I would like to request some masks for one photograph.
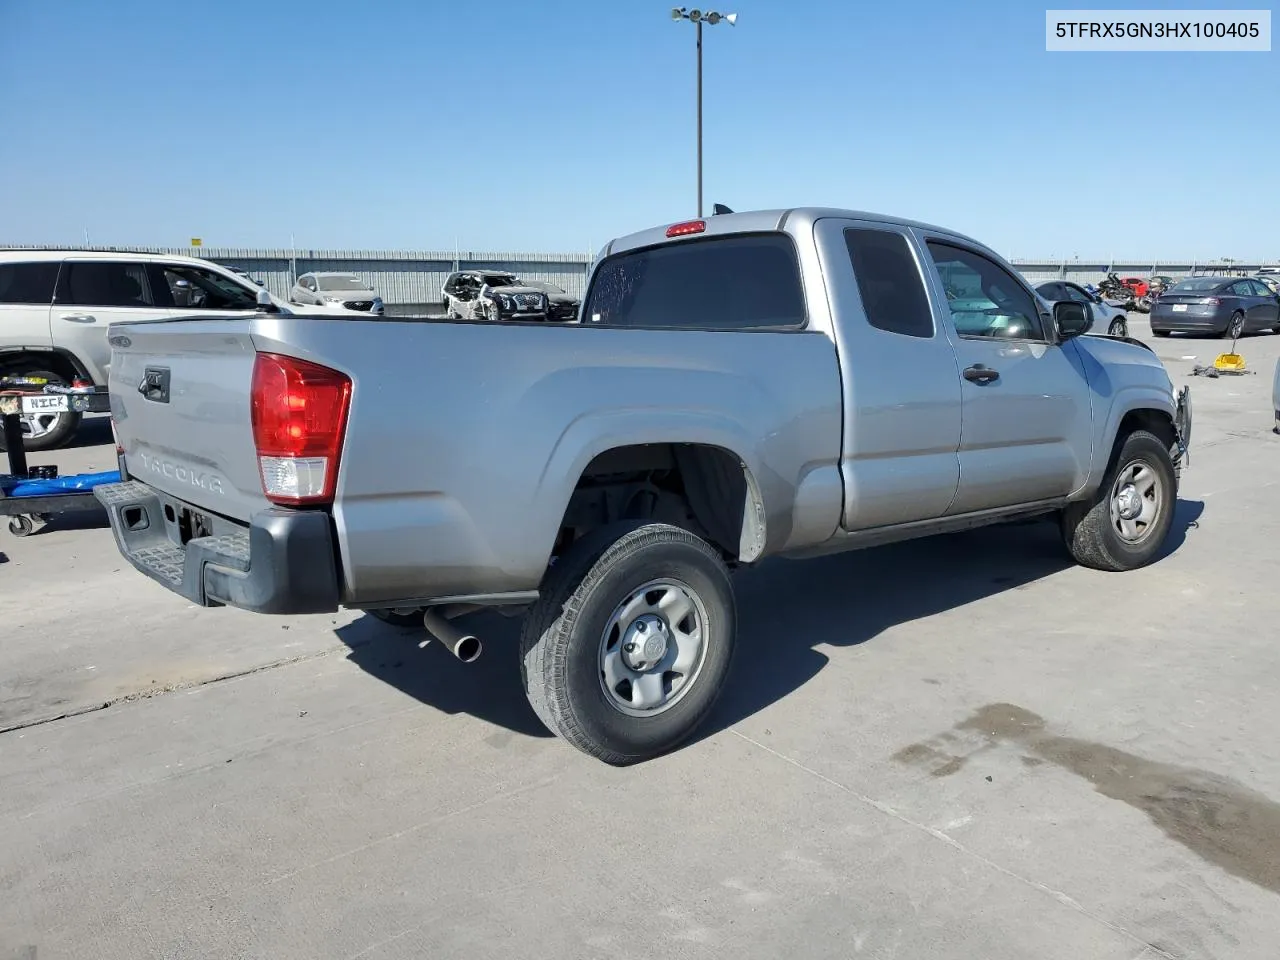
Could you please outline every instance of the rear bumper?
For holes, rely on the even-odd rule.
[[[299,614],[333,612],[339,608],[339,587],[331,519],[326,513],[272,508],[256,514],[247,527],[217,518],[214,534],[182,542],[177,519],[185,511],[200,512],[196,507],[166,496],[137,480],[97,487],[93,493],[106,509],[119,551],[139,571],[193,603],[203,606],[230,606],[266,614]]]
[[[1172,314],[1158,313],[1149,314],[1149,322],[1153,331],[1170,332],[1223,332],[1229,323],[1229,316]]]

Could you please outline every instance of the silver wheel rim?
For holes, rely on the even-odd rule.
[[[1237,338],[1243,333],[1244,319],[1242,316],[1237,316],[1231,321],[1230,334],[1233,338]]]
[[[23,414],[20,418],[20,422],[23,432],[24,440],[32,440],[41,438],[51,433],[59,427],[63,413]]]
[[[1157,471],[1144,460],[1135,460],[1123,468],[1117,476],[1111,492],[1109,507],[1111,523],[1118,536],[1127,543],[1138,544],[1150,537],[1162,513],[1164,502],[1164,486]]]
[[[686,584],[668,578],[649,582],[629,593],[613,612],[603,632],[599,650],[599,672],[601,687],[612,707],[631,717],[655,716],[673,707],[692,689],[705,663],[708,640],[708,616],[700,597]]]

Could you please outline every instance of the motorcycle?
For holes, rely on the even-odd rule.
[[[1109,305],[1125,310],[1135,309],[1137,304],[1133,291],[1130,287],[1124,284],[1116,273],[1112,272],[1098,285],[1098,292]]]

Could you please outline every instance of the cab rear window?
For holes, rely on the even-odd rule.
[[[721,330],[776,330],[803,327],[806,314],[795,247],[790,237],[782,232],[736,235],[677,242],[618,254],[605,259],[596,271],[582,316],[585,323],[603,326]]]

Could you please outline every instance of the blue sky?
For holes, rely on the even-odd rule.
[[[592,251],[613,236],[694,213],[694,30],[672,22],[664,0],[493,0],[471,4],[424,0],[221,0],[205,5],[155,0],[0,0],[0,242],[82,242],[177,245],[196,235],[215,245],[328,247],[549,251]],[[1008,1],[741,0],[739,25],[705,31],[705,198],[742,209],[809,204],[844,206],[929,220],[970,233],[1009,256],[1280,257],[1280,53],[1045,53],[1045,4]],[[1163,8],[1215,6],[1163,0]]]

